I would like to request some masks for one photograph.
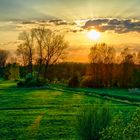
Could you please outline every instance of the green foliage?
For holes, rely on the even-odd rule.
[[[127,120],[126,117],[125,117],[122,115],[117,116],[113,121],[110,126],[104,129],[101,134],[102,136],[101,140],[139,140],[140,138],[140,109],[137,109],[136,112],[129,114],[130,115],[130,119]]]
[[[4,68],[0,68],[0,77],[3,77],[4,72]]]
[[[16,80],[20,79],[20,75],[19,66],[15,63],[7,65],[4,71],[4,79],[7,80]]]
[[[29,81],[33,80],[33,77],[31,73],[28,73],[25,77],[25,82],[29,82]]]
[[[131,121],[130,121],[124,130],[124,133],[125,139],[132,140],[130,139],[136,140],[140,139],[140,109],[136,109],[138,110],[132,115],[131,115],[132,117]]]
[[[122,115],[118,115],[120,116],[117,116],[114,118],[112,123],[111,126],[105,129],[101,132],[101,139],[104,140],[122,140],[123,135],[123,131],[125,127],[126,124],[125,124],[123,120],[123,116]]]
[[[76,129],[79,139],[84,140],[98,140],[100,139],[100,135],[99,131],[100,132],[105,128],[106,128],[109,123],[111,118],[110,113],[108,106],[103,104],[104,105],[96,104],[92,106],[83,107],[80,112],[78,117],[76,119]]]
[[[46,82],[38,80],[31,75],[33,74],[28,73],[30,74],[27,74],[24,80],[21,80],[17,82],[17,86],[20,87],[41,87],[45,85],[46,83]]]

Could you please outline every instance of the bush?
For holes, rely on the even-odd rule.
[[[28,73],[25,77],[25,82],[27,82],[27,83],[32,80],[33,80],[33,77],[31,73]]]
[[[94,85],[92,77],[88,76],[85,77],[84,76],[81,82],[81,86],[84,87],[94,87]]]
[[[100,106],[102,105],[97,104],[97,105],[83,107],[79,113],[79,115],[80,116],[76,117],[76,128],[77,134],[79,139],[84,140],[99,140],[100,138],[100,132],[104,129],[106,128],[109,123],[111,118],[110,113],[108,106],[104,105]]]
[[[78,73],[75,73],[70,79],[68,83],[69,87],[73,87],[71,88],[75,87],[79,87],[80,81]]]
[[[139,109],[135,112],[130,114],[129,116],[130,116],[128,120],[125,116],[121,115],[118,115],[113,121],[110,126],[104,129],[101,134],[101,140],[139,140],[140,138],[140,109]]]
[[[25,79],[25,80],[18,81],[17,84],[18,87],[41,87],[45,85],[47,83],[44,81],[38,80],[35,78],[33,78],[31,74],[28,74]]]
[[[18,87],[24,87],[25,81],[21,80],[23,81],[18,81],[17,84]]]
[[[24,80],[26,81],[18,81],[17,86],[20,87],[41,87],[45,85],[46,83],[42,81],[38,81],[35,79],[33,79],[29,81]]]

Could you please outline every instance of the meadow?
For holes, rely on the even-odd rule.
[[[61,139],[62,140],[71,139],[76,140],[75,122],[75,118],[78,114],[80,108],[84,106],[96,104],[97,102],[102,104],[104,102],[108,102],[110,109],[114,115],[119,114],[117,113],[122,112],[126,114],[134,110],[140,104],[139,100],[133,101],[128,98],[135,99],[140,99],[140,95],[131,93],[126,89],[101,89],[79,88],[69,88],[63,85],[51,85],[47,88],[17,88],[15,82],[7,81],[1,81],[0,84],[0,135],[2,140],[9,139],[40,139],[40,140],[44,139],[57,140]]]

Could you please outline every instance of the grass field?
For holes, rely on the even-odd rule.
[[[31,89],[21,88],[16,88],[16,83],[8,81],[6,82],[0,82],[0,139],[4,140],[7,139],[21,139],[25,140],[37,139],[41,140],[45,139],[56,140],[62,139],[60,140],[76,140],[76,133],[74,128],[75,122],[75,118],[78,114],[78,110],[82,107],[86,105],[91,105],[97,102],[103,103],[105,100],[109,105],[111,110],[114,114],[121,111],[126,113],[134,110],[139,103],[140,95],[131,94],[125,89],[84,89],[71,89],[64,86],[56,85],[52,85],[48,88],[37,89],[29,88]],[[134,101],[126,100],[130,98]],[[126,98],[119,98],[122,97],[128,97]],[[135,98],[137,104],[135,104]]]

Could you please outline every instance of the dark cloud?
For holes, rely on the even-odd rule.
[[[82,32],[84,30],[82,29],[73,29],[72,31],[72,29],[68,32],[79,33],[77,32]]]
[[[88,29],[95,28],[102,32],[108,31],[111,30],[117,33],[121,33],[134,32],[132,31],[136,32],[140,32],[140,20],[135,20],[119,19],[111,19],[108,18],[104,19],[98,19],[88,20],[83,27],[84,29]]]
[[[87,28],[85,27],[97,26],[101,24],[109,22],[108,21],[108,19],[96,19],[94,20],[89,20],[86,22],[84,27]]]
[[[49,22],[55,24],[56,26],[65,25],[69,25],[69,23],[63,20],[59,19],[55,19],[53,20],[49,20]]]
[[[34,21],[23,21],[22,24],[26,24],[24,25],[29,24],[36,24],[36,22]]]

